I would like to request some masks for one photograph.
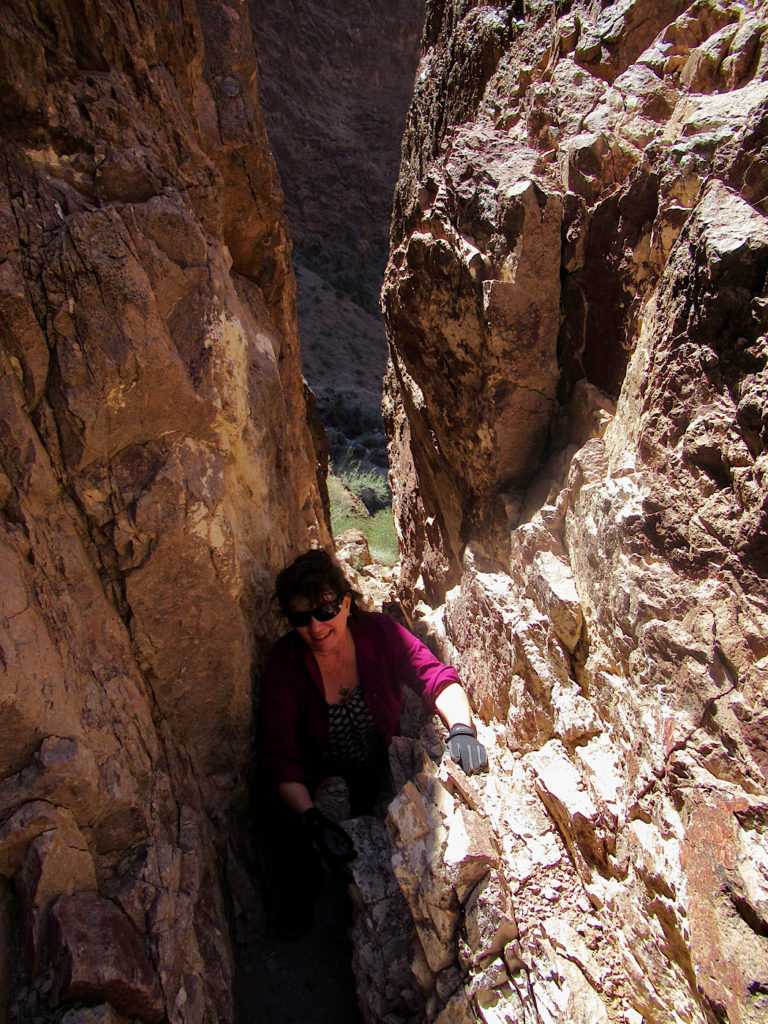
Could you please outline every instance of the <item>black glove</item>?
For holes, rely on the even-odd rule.
[[[448,747],[451,758],[460,764],[466,774],[488,771],[488,759],[485,747],[477,740],[474,728],[464,724],[455,724],[448,734]]]
[[[335,822],[329,819],[313,806],[302,814],[300,820],[301,830],[330,872],[346,881],[353,881],[353,875],[347,866],[348,862],[357,858],[357,853],[353,841],[347,832]]]

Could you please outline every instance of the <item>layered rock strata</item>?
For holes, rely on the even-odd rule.
[[[66,1021],[230,1021],[232,1014],[229,908],[248,902],[242,885],[233,898],[226,879],[238,877],[231,813],[243,804],[243,770],[250,753],[252,675],[276,629],[267,601],[275,571],[293,554],[328,537],[315,449],[300,370],[292,270],[281,195],[257,105],[253,44],[243,7],[209,0],[193,5],[107,2],[23,4],[11,0],[0,10],[0,89],[3,144],[0,170],[0,655],[3,671],[0,693],[0,995],[11,1003],[12,1019],[51,1018],[73,1004]]]
[[[403,548],[401,594],[463,674],[491,753],[490,775],[470,782],[422,765],[389,810],[392,859],[414,925],[409,960],[425,1019],[447,1022],[758,1022],[768,1013],[766,724],[767,602],[766,358],[768,27],[765,4],[628,0],[611,4],[476,4],[445,1],[428,4],[425,51],[405,141],[384,300],[391,354],[386,404],[395,499]]]

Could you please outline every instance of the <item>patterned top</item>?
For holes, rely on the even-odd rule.
[[[283,781],[299,781],[315,785],[324,776],[323,753],[328,736],[329,712],[320,670],[311,651],[294,629],[277,641],[266,664],[262,687],[259,755],[262,767],[275,788]],[[398,730],[403,703],[403,684],[421,697],[425,710],[432,714],[435,699],[444,688],[460,679],[455,669],[442,664],[422,642],[405,628],[383,614],[359,611],[348,623],[354,639],[361,689],[373,716],[385,750]]]
[[[363,697],[362,689],[358,687],[346,700],[337,704],[328,703],[329,727],[327,742],[323,752],[325,764],[332,765],[337,771],[342,772],[358,767],[369,766],[376,760],[382,749],[382,741],[373,716]]]

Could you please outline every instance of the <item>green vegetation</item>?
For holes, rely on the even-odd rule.
[[[391,509],[391,496],[387,482],[386,463],[386,443],[380,413],[367,411],[351,402],[345,394],[330,390],[317,400],[328,433],[331,461],[328,483],[333,534],[338,538],[346,529],[360,529],[366,537],[372,558],[381,564],[394,565],[398,557],[398,547]]]
[[[353,528],[361,530],[366,537],[372,558],[381,564],[392,565],[398,560],[398,549],[391,509],[391,501],[385,474],[374,470],[363,470],[358,464],[347,458],[332,468],[332,472],[327,479],[331,509],[331,519],[334,536],[338,536],[346,530]]]
[[[337,519],[332,515],[334,535],[339,537],[345,530],[353,528],[361,530],[366,537],[371,555],[375,562],[385,565],[393,565],[397,562],[398,554],[397,540],[391,510],[383,509],[374,516],[341,516]]]
[[[398,545],[391,507],[378,511],[375,516],[371,517],[367,529],[363,531],[368,541],[371,554],[376,562],[386,565],[394,565],[398,559]]]
[[[353,494],[360,498],[371,517],[379,511],[391,507],[391,497],[388,485],[386,471],[378,468],[364,469],[347,451],[340,459],[331,461],[331,470]]]

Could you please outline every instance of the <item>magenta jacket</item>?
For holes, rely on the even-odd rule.
[[[284,781],[299,781],[312,785],[319,781],[320,758],[327,738],[329,719],[321,675],[313,654],[294,630],[280,638],[272,650],[265,670],[262,690],[260,756],[262,765],[275,786]],[[356,648],[358,670],[362,692],[386,745],[398,731],[403,701],[402,683],[406,684],[420,696],[427,711],[434,712],[434,700],[446,686],[460,680],[455,669],[442,664],[422,642],[393,620],[382,614],[358,612],[348,620]]]

